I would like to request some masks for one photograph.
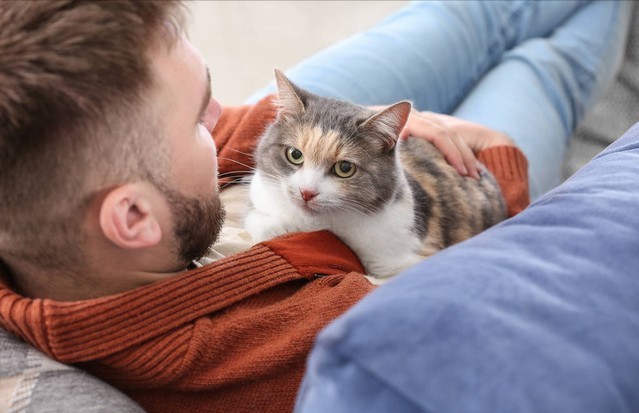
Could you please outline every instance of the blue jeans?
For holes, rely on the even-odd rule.
[[[578,1],[513,1],[414,2],[373,27],[315,55],[289,70],[287,74],[296,84],[314,93],[352,101],[364,105],[388,104],[404,99],[412,100],[417,109],[450,114],[508,133],[529,159],[531,196],[535,198],[561,182],[561,166],[568,141],[580,119],[614,77],[622,59],[631,11],[631,2],[596,1],[591,3]],[[276,89],[271,85],[250,97],[249,102],[253,102]]]

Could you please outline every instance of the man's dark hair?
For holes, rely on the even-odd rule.
[[[166,174],[168,158],[155,117],[147,103],[154,80],[149,51],[155,47],[172,47],[182,32],[183,8],[178,1],[83,1],[61,0],[24,2],[12,1],[0,2],[0,258],[12,258],[45,266],[76,266],[81,262],[82,224],[90,199],[104,190],[119,184],[141,180],[157,181]]]

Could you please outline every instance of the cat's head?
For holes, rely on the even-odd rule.
[[[317,96],[294,85],[280,72],[276,70],[278,117],[261,138],[256,155],[257,167],[269,185],[298,208],[310,214],[335,213],[342,211],[369,213],[377,211],[394,198],[400,188],[399,181],[401,174],[396,148],[399,134],[405,125],[411,110],[410,102],[400,102],[378,112],[350,103]]]

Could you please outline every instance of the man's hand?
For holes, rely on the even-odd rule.
[[[400,135],[400,139],[407,139],[409,136],[427,140],[440,150],[449,164],[455,168],[462,176],[468,176],[478,179],[480,169],[475,155],[481,151],[491,147],[504,145],[515,146],[514,142],[505,134],[482,125],[446,115],[429,112],[420,112],[413,109],[404,129]],[[385,107],[375,106],[373,110],[381,110]]]
[[[410,136],[425,139],[430,142],[441,151],[447,161],[463,176],[468,176],[478,179],[480,169],[475,155],[481,151],[491,147],[504,145],[515,146],[514,142],[506,134],[472,122],[446,115],[429,112],[420,112],[413,110],[405,127],[401,134],[399,139],[406,139]]]

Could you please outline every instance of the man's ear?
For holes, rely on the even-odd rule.
[[[132,249],[153,247],[159,243],[162,237],[162,232],[158,218],[152,206],[151,195],[143,185],[137,184],[125,184],[110,191],[103,200],[100,207],[99,218],[100,227],[105,237],[118,246],[124,249]]]
[[[278,113],[283,116],[295,116],[303,114],[305,110],[304,105],[300,96],[301,91],[295,87],[283,73],[279,69],[275,68],[274,70],[275,78],[278,90],[278,98],[276,103],[279,107]]]

